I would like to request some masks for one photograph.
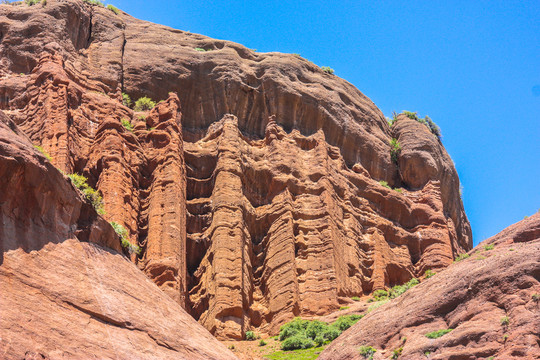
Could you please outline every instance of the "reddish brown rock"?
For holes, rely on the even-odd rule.
[[[97,214],[91,205],[85,202],[65,177],[23,137],[19,135],[16,126],[0,111],[0,230],[0,355],[1,359],[82,359],[89,358],[114,359],[234,359],[233,355],[185,312],[178,304],[167,296],[121,253],[120,243],[111,226]]]
[[[255,328],[272,333],[293,316],[321,315],[338,308],[348,298],[407,281],[429,269],[441,269],[472,245],[471,231],[461,203],[458,176],[440,141],[421,124],[402,118],[391,128],[373,103],[349,83],[297,56],[277,53],[256,53],[242,46],[145,22],[76,0],[49,0],[46,6],[0,5],[0,107],[16,121],[31,140],[51,154],[53,163],[65,172],[82,172],[103,195],[107,219],[125,225],[132,243],[141,247],[142,253],[131,258],[143,271],[219,338],[242,338],[246,330]],[[143,95],[166,100],[148,114],[137,114],[120,103],[119,91],[129,92],[133,99]],[[403,149],[396,166],[391,160],[389,143],[393,137],[399,139]],[[395,188],[403,188],[402,193],[380,185],[382,179]],[[133,132],[120,125],[122,120],[132,122]],[[194,51],[198,46],[211,51]]]
[[[470,252],[470,257],[456,263],[369,314],[335,340],[321,355],[318,359],[363,359],[358,351],[361,346],[372,346],[378,350],[373,359],[388,359],[394,350],[403,348],[400,359],[425,359],[425,353],[430,352],[429,359],[540,359],[540,213],[529,218],[511,226],[499,234],[485,241]],[[430,332],[450,328],[454,330],[436,339],[429,339],[425,335]]]

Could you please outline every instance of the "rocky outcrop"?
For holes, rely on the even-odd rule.
[[[0,5],[0,107],[15,121],[29,138],[51,154],[53,164],[64,171],[84,174],[103,195],[107,219],[127,227],[130,242],[143,250],[131,259],[168,294],[219,338],[241,338],[251,327],[272,333],[293,316],[320,315],[337,308],[348,298],[404,282],[428,269],[440,269],[450,264],[456,254],[469,250],[472,244],[471,232],[459,194],[459,178],[441,142],[423,125],[402,116],[391,128],[374,104],[350,84],[298,56],[275,53],[256,53],[240,45],[145,22],[76,0],[49,0],[45,6]],[[136,98],[143,95],[165,100],[150,112],[137,113],[122,104],[122,91]],[[395,137],[403,148],[395,163],[392,159],[390,141]]]
[[[38,152],[10,120],[0,111],[0,230],[0,358],[5,359],[78,359],[89,358],[112,359],[229,359],[236,358],[208,332],[188,315],[178,304],[167,296],[121,253],[120,242],[113,229],[81,196],[66,178],[42,155]]]
[[[420,359],[429,354],[429,359],[539,359],[540,353],[540,213],[511,226],[497,235],[483,242],[470,252],[470,257],[454,264],[366,316],[338,338],[321,354],[320,359],[363,359],[359,352],[360,346],[373,346],[377,351],[373,359],[386,359],[393,355],[393,351],[402,348],[400,359]],[[449,333],[434,339],[426,337],[429,332],[452,329]]]

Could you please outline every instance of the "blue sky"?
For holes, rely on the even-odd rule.
[[[540,1],[371,1],[217,1],[155,1],[115,0],[110,3],[138,18],[215,38],[234,41],[261,52],[274,51],[297,53],[319,65],[333,67],[337,75],[351,82],[367,96],[388,116],[395,110],[418,111],[420,116],[429,115],[442,129],[444,145],[455,162],[462,184],[465,209],[471,223],[475,244],[483,240],[540,209]]]

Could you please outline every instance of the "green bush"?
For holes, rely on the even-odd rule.
[[[400,144],[397,139],[393,138],[392,138],[390,142],[391,149],[390,150],[391,155],[391,159],[396,165],[398,162],[398,158],[401,151],[401,147]]]
[[[360,301],[360,297],[356,296],[353,296],[351,299],[354,301]]]
[[[86,3],[91,4],[89,5],[94,5],[104,7],[104,3],[102,1],[96,0],[82,0]]]
[[[297,334],[301,333],[303,334],[309,324],[309,320],[304,320],[300,318],[295,318],[290,322],[285,324],[280,327],[279,340],[282,341]]]
[[[315,344],[312,340],[301,335],[297,334],[284,340],[281,345],[281,350],[285,350],[306,349],[314,346]]]
[[[436,273],[429,269],[427,269],[424,274],[426,279],[427,279],[435,275]]]
[[[402,285],[398,285],[389,290],[389,298],[392,299],[396,298],[404,293],[411,288],[419,284],[419,280],[415,278],[414,278]]]
[[[122,102],[124,106],[131,107],[132,103],[130,96],[126,93],[122,93]]]
[[[433,134],[440,140],[442,135],[439,126],[436,125],[429,116],[426,115],[424,119],[425,123]]]
[[[201,48],[197,47],[196,49],[195,47],[195,51],[201,52],[205,52],[208,51],[203,48]]]
[[[501,325],[505,326],[509,325],[509,318],[507,316],[503,316],[505,317],[501,318]]]
[[[257,338],[256,334],[252,331],[246,331],[245,336],[246,336],[246,340],[251,341],[256,340]]]
[[[259,346],[266,346],[267,344],[268,343],[264,340],[262,338],[259,342]]]
[[[324,66],[320,68],[322,69],[321,70],[326,73],[329,74],[334,74],[334,70],[330,67],[328,66]]]
[[[379,184],[389,189],[391,189],[391,187],[389,186],[387,181],[382,180],[378,182],[380,183]]]
[[[134,110],[137,111],[145,111],[150,110],[154,108],[156,104],[153,100],[148,97],[145,96],[138,99],[135,103]]]
[[[34,148],[37,150],[50,161],[52,161],[52,157],[40,146],[36,145],[34,145]]]
[[[133,131],[133,127],[129,120],[125,119],[122,119],[121,122],[124,127],[125,128],[129,131]]]
[[[493,250],[494,248],[494,244],[489,244],[491,245],[485,245],[484,248],[486,251]]]
[[[360,355],[369,360],[373,359],[373,355],[376,353],[376,349],[370,346],[363,346],[359,348]]]
[[[32,6],[41,2],[41,0],[25,0],[25,2],[28,6]]]
[[[401,355],[403,351],[403,347],[401,347],[392,351],[392,355],[391,359],[394,360],[398,359]]]
[[[325,340],[322,335],[318,335],[314,340],[314,341],[317,347],[318,346],[322,346],[324,344]]]
[[[121,244],[123,248],[127,249],[130,254],[133,253],[140,254],[142,249],[138,246],[133,244],[132,245],[128,238],[128,232],[126,228],[118,223],[117,223],[113,221],[109,223],[113,228],[121,240]]]
[[[418,121],[419,119],[417,113],[418,112],[414,112],[406,111],[404,110],[403,112],[409,119],[416,120]]]
[[[119,10],[119,9],[114,6],[110,4],[105,7],[110,10],[117,15],[118,15],[120,11]]]
[[[385,299],[388,297],[388,293],[386,290],[378,289],[379,290],[375,290],[372,295],[375,302],[376,301],[380,301]]]
[[[91,187],[87,184],[88,179],[82,175],[77,174],[69,174],[67,175],[70,179],[74,186],[78,188],[91,203],[99,215],[104,215],[105,213],[102,196],[96,190]]]
[[[432,332],[425,334],[426,337],[431,339],[435,339],[440,337],[452,331],[454,329],[448,328],[450,329],[443,329]]]
[[[340,331],[342,332],[346,330],[356,323],[357,322],[363,317],[363,315],[351,314],[352,315],[347,315],[341,316],[331,325],[336,328]]]
[[[315,339],[319,334],[323,334],[328,328],[328,324],[324,322],[318,320],[314,320],[309,323],[309,324],[306,329],[305,332],[306,337],[313,339]]]
[[[459,254],[455,259],[454,262],[458,262],[468,258],[470,257],[470,255],[466,253],[461,253],[463,254]]]

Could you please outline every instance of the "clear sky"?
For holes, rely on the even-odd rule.
[[[429,115],[442,129],[444,145],[455,162],[462,184],[465,209],[471,223],[475,245],[483,240],[540,209],[540,1],[295,1],[276,0],[254,1],[112,0],[112,4],[138,18],[215,38],[234,41],[261,52],[275,51],[299,54],[319,65],[333,67],[337,75],[351,82],[367,96],[389,117],[393,110],[418,111],[420,116]]]

